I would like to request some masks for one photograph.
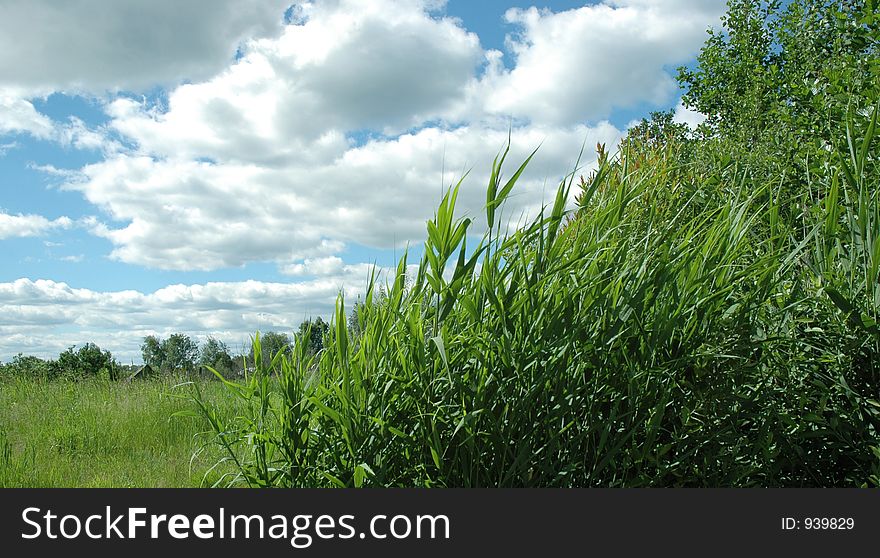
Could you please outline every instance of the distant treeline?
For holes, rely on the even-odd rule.
[[[209,335],[201,345],[186,333],[175,333],[164,339],[153,335],[145,337],[141,346],[143,365],[122,364],[108,351],[91,342],[87,342],[78,347],[74,345],[61,352],[56,359],[45,359],[20,353],[6,363],[0,362],[0,378],[18,377],[73,380],[96,377],[112,380],[127,379],[138,373],[146,364],[151,374],[168,375],[174,374],[191,375],[201,373],[212,376],[211,368],[227,377],[241,376],[254,362],[254,348],[253,343],[247,353],[233,354],[226,343]],[[317,354],[323,347],[324,336],[329,328],[329,324],[320,317],[303,322],[294,336],[301,337],[308,344],[310,352]],[[269,361],[279,352],[289,353],[295,338],[285,333],[269,331],[260,335],[261,356]]]

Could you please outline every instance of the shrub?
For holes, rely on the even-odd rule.
[[[72,379],[77,379],[96,376],[114,380],[118,379],[118,365],[109,351],[103,350],[94,343],[86,343],[77,350],[75,346],[71,346],[59,355],[58,359],[49,364],[52,377],[62,377]]]
[[[52,377],[53,373],[49,362],[34,356],[26,356],[20,353],[13,357],[11,362],[4,364],[0,364],[0,378],[31,378],[48,379]]]

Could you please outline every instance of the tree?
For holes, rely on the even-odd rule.
[[[235,363],[229,352],[228,346],[223,342],[209,335],[202,347],[199,362],[201,364],[213,368],[221,373],[228,374],[232,372],[235,368]]]
[[[76,351],[73,345],[61,353],[58,358],[50,364],[54,376],[63,376],[75,378],[81,378],[105,375],[112,380],[117,379],[117,364],[109,351],[102,351],[100,347],[91,342],[85,344]]]
[[[349,337],[356,340],[360,338],[362,334],[361,322],[360,318],[364,304],[358,300],[354,305],[349,314],[347,322],[348,333]]]
[[[291,349],[290,347],[291,341],[288,335],[283,333],[270,331],[260,336],[261,356],[264,363],[267,364],[274,358],[276,354],[282,351],[289,354]],[[254,347],[252,344],[248,358],[248,362],[254,363]]]
[[[144,338],[144,341],[141,347],[144,364],[149,365],[157,370],[161,369],[164,362],[164,355],[162,349],[162,342],[160,338],[151,335]]]
[[[141,348],[144,362],[158,370],[165,372],[183,371],[188,373],[194,371],[199,357],[199,345],[188,336],[182,333],[174,333],[167,339],[163,340],[156,336],[146,336]]]
[[[698,57],[696,69],[679,68],[679,81],[685,89],[683,99],[686,105],[706,115],[708,124],[721,136],[734,140],[749,150],[756,151],[759,146],[773,150],[782,158],[790,158],[805,146],[812,150],[818,143],[836,141],[836,123],[841,121],[850,105],[865,106],[860,100],[875,98],[880,70],[878,59],[878,0],[790,0],[783,9],[779,0],[728,0],[728,13],[722,18],[723,30],[711,32]]]
[[[54,377],[55,370],[52,368],[51,363],[37,357],[19,353],[13,357],[11,362],[0,365],[0,376],[38,378],[42,378],[49,379]]]
[[[765,128],[769,105],[773,99],[772,82],[779,70],[773,50],[773,39],[770,21],[779,11],[779,0],[728,0],[728,12],[722,18],[723,31],[708,30],[709,36],[697,59],[697,69],[679,68],[679,80],[686,90],[683,99],[685,105],[706,115],[708,125],[728,136],[746,136],[752,139]]]
[[[690,135],[690,130],[687,124],[674,122],[675,110],[652,112],[648,118],[643,118],[639,123],[628,130],[625,142],[636,143],[649,147],[653,147],[673,141],[682,143],[688,140]]]
[[[329,324],[319,317],[314,320],[307,320],[301,323],[298,332],[298,338],[307,344],[307,351],[312,354],[316,354],[323,349],[323,342],[324,336],[329,330]]]
[[[182,333],[173,333],[169,338],[162,342],[161,347],[164,368],[169,371],[183,371],[188,373],[194,371],[199,357],[199,348],[197,343],[188,336]]]

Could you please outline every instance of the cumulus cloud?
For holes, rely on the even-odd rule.
[[[58,90],[102,93],[114,89],[138,90],[185,80],[201,80],[209,77],[227,65],[243,42],[252,37],[271,35],[281,29],[284,10],[291,2],[284,0],[190,0],[183,2],[172,0],[130,0],[123,2],[108,2],[101,0],[4,0],[0,20],[0,87],[11,84],[33,91]]]
[[[165,159],[122,154],[83,168],[79,179],[70,181],[63,187],[81,191],[90,202],[104,209],[114,220],[129,223],[120,229],[94,221],[92,231],[114,243],[112,257],[130,263],[168,269],[211,269],[240,266],[253,261],[291,262],[307,258],[329,258],[339,253],[350,242],[379,248],[423,239],[425,220],[431,216],[444,186],[456,181],[467,169],[474,168],[460,194],[460,211],[480,220],[490,162],[508,139],[508,130],[463,127],[452,130],[428,128],[390,140],[371,141],[362,146],[340,150],[337,156],[321,164],[298,162],[276,167],[242,163]],[[510,213],[533,212],[554,192],[557,181],[570,170],[582,142],[615,144],[622,133],[607,122],[596,127],[544,128],[535,126],[515,131],[510,158],[517,164],[540,144],[540,152],[509,202]],[[441,176],[445,159],[446,173]]]
[[[296,270],[296,260],[335,257],[348,242],[380,247],[419,241],[443,185],[449,185],[470,168],[475,169],[461,198],[462,210],[479,217],[489,162],[508,139],[509,121],[493,117],[463,124],[443,121],[468,96],[481,52],[478,39],[454,20],[429,13],[438,4],[378,0],[367,4],[345,0],[305,5],[279,37],[251,42],[244,57],[209,80],[180,86],[169,93],[166,105],[148,105],[131,98],[119,98],[108,105],[109,127],[135,147],[88,166],[64,187],[77,190],[124,227],[95,223],[92,231],[114,243],[114,259],[157,268],[209,270],[260,261],[277,261],[288,273]],[[622,133],[607,122],[548,124],[536,121],[513,130],[512,161],[521,160],[538,145],[543,146],[510,204],[511,212],[526,212],[539,206],[545,193],[572,165],[582,142],[614,144]],[[377,133],[363,144],[353,144],[348,134],[366,129]]]
[[[30,101],[24,98],[24,94],[20,89],[0,87],[0,135],[19,133],[27,133],[37,138],[44,139],[50,138],[54,132],[54,126],[50,118],[38,112]]]
[[[392,133],[422,124],[428,118],[442,112],[455,101],[475,70],[481,54],[477,37],[449,19],[437,19],[424,12],[422,3],[381,0],[366,3],[347,0],[310,5],[301,23],[287,26],[281,37],[251,42],[244,58],[209,80],[179,86],[168,95],[167,107],[147,107],[132,99],[118,99],[108,107],[114,129],[134,141],[142,151],[159,157],[190,158],[200,157],[226,161],[246,161],[265,165],[280,164],[295,160],[320,163],[336,157],[347,145],[346,132],[370,129]]]
[[[293,283],[276,283],[253,281],[168,286],[150,293],[128,290],[104,292],[72,287],[64,282],[23,279],[0,284],[0,315],[4,316],[0,329],[0,359],[7,361],[20,351],[52,359],[68,346],[90,341],[110,350],[122,360],[140,360],[140,345],[146,335],[166,336],[175,332],[182,332],[200,339],[210,335],[225,341],[234,349],[243,346],[256,330],[294,332],[302,321],[311,317],[332,315],[338,292],[355,293],[363,291],[372,266],[366,264],[346,265],[336,272],[312,280]]]
[[[393,131],[400,126],[419,125],[454,101],[462,92],[462,86],[471,78],[482,56],[478,36],[465,30],[455,19],[432,17],[426,10],[438,4],[415,0],[376,0],[366,3],[355,0],[310,4],[303,25],[288,26],[280,38],[257,41],[250,46],[253,58],[269,62],[281,84],[293,86],[280,105],[280,117],[293,118],[303,110],[319,116],[320,130],[331,128],[354,130],[365,128]]]
[[[58,122],[37,111],[27,93],[21,89],[7,88],[0,88],[0,137],[7,135],[26,134],[36,139],[56,142],[63,146],[83,150],[96,150],[108,153],[119,151],[123,148],[118,141],[110,137],[110,131],[105,127],[92,128],[87,125],[78,117],[70,116],[66,122]],[[0,157],[8,150],[21,146],[16,142],[0,144]]]
[[[66,123],[55,123],[52,138],[63,146],[84,150],[99,150],[109,154],[117,152],[123,149],[121,144],[110,137],[106,127],[92,128],[88,126],[80,119],[71,115]]]
[[[557,13],[548,10],[512,8],[505,13],[505,21],[518,27],[518,32],[507,35],[507,44],[516,59],[512,70],[504,69],[498,54],[489,57],[489,68],[486,74],[471,86],[471,104],[478,107],[463,107],[464,114],[478,110],[493,114],[504,114],[535,122],[558,124],[605,118],[613,108],[633,106],[641,102],[660,104],[669,103],[678,88],[667,68],[690,60],[705,39],[705,31],[724,12],[724,0],[709,0],[701,2],[642,0],[615,0]]]
[[[344,262],[340,257],[333,256],[318,258],[307,258],[304,262],[291,264],[283,267],[281,271],[286,274],[296,276],[309,275],[328,275],[339,272],[345,268]]]
[[[53,220],[50,220],[43,216],[31,214],[21,214],[13,215],[0,211],[0,240],[16,237],[27,237],[42,236],[53,230],[61,228],[68,228],[72,226],[73,222],[70,218],[63,216]]]

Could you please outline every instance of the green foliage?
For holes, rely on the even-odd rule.
[[[63,377],[76,379],[96,376],[113,380],[118,379],[119,366],[109,351],[103,351],[95,343],[86,343],[77,350],[75,346],[71,346],[59,355],[58,359],[49,364],[51,377]]]
[[[144,341],[141,347],[144,364],[149,365],[158,370],[162,368],[164,358],[164,354],[162,348],[162,342],[160,338],[151,335],[144,338]]]
[[[764,173],[788,171],[796,180],[791,187],[798,188],[811,158],[823,155],[829,148],[845,149],[840,133],[850,108],[871,106],[870,99],[876,99],[880,82],[880,66],[877,3],[873,1],[819,0],[793,0],[780,7],[779,1],[729,0],[722,31],[712,31],[699,56],[697,69],[680,68],[679,80],[685,89],[685,104],[707,115],[707,126],[726,142],[724,148],[731,156],[749,158],[751,164]]]
[[[194,371],[199,357],[199,348],[197,343],[188,336],[180,333],[176,333],[169,336],[162,344],[163,362],[163,366],[168,370],[174,371],[181,370],[188,372]]]
[[[197,342],[187,335],[182,333],[174,333],[164,340],[154,336],[145,337],[141,348],[144,362],[152,367],[165,373],[173,373],[178,372],[191,373],[195,371],[200,352]]]
[[[307,341],[308,350],[313,353],[316,354],[323,349],[323,341],[324,337],[330,329],[330,325],[324,321],[320,316],[313,320],[309,319],[301,323],[298,333],[299,337]]]
[[[728,12],[722,18],[723,30],[709,30],[709,37],[698,58],[697,70],[679,69],[679,80],[687,89],[684,99],[686,105],[706,115],[708,125],[727,135],[733,135],[745,143],[751,142],[772,122],[770,108],[779,100],[776,85],[780,82],[778,74],[782,68],[774,51],[774,37],[771,23],[779,11],[779,0],[728,0]]]
[[[640,122],[629,129],[623,143],[637,144],[647,148],[653,148],[663,145],[684,145],[690,142],[691,133],[687,124],[674,122],[675,110],[653,112],[646,118],[642,118]],[[603,146],[600,152],[605,151]]]
[[[495,224],[468,257],[465,247],[468,221],[453,218],[458,187],[451,189],[428,226],[426,254],[412,283],[405,282],[406,254],[380,300],[373,282],[356,314],[359,336],[352,342],[341,296],[321,355],[310,353],[303,339],[295,338],[292,351],[258,362],[245,382],[225,384],[251,411],[222,421],[199,402],[238,473],[224,482],[261,486],[822,486],[861,485],[876,475],[877,461],[870,448],[878,444],[876,305],[844,285],[866,285],[876,297],[874,224],[858,214],[877,211],[876,191],[849,186],[835,205],[805,193],[795,201],[779,198],[780,177],[762,177],[707,142],[698,162],[682,163],[676,141],[654,144],[634,141],[614,160],[600,153],[602,165],[581,187],[578,213],[566,216],[565,205],[571,181],[561,183],[554,205],[530,224],[506,237],[495,234]],[[847,163],[856,185],[871,183],[875,155],[867,136],[853,143],[865,159]],[[783,203],[811,207],[797,237],[777,219]],[[502,156],[493,164],[487,206],[498,206],[511,190],[500,183]],[[826,252],[822,277],[809,243],[843,235],[842,250]],[[829,163],[819,181],[845,174]]]
[[[201,348],[199,360],[199,364],[213,368],[218,371],[227,376],[231,375],[236,369],[236,364],[232,357],[226,344],[216,338],[209,336]]]
[[[54,374],[54,370],[50,367],[51,361],[46,361],[37,357],[19,353],[8,363],[0,364],[0,379],[29,378],[50,379]]]
[[[289,336],[284,333],[271,331],[262,334],[261,341],[258,348],[256,344],[252,344],[247,360],[251,364],[255,363],[257,359],[256,354],[260,353],[259,357],[262,361],[269,362],[279,353],[289,354],[291,347],[291,341]]]

